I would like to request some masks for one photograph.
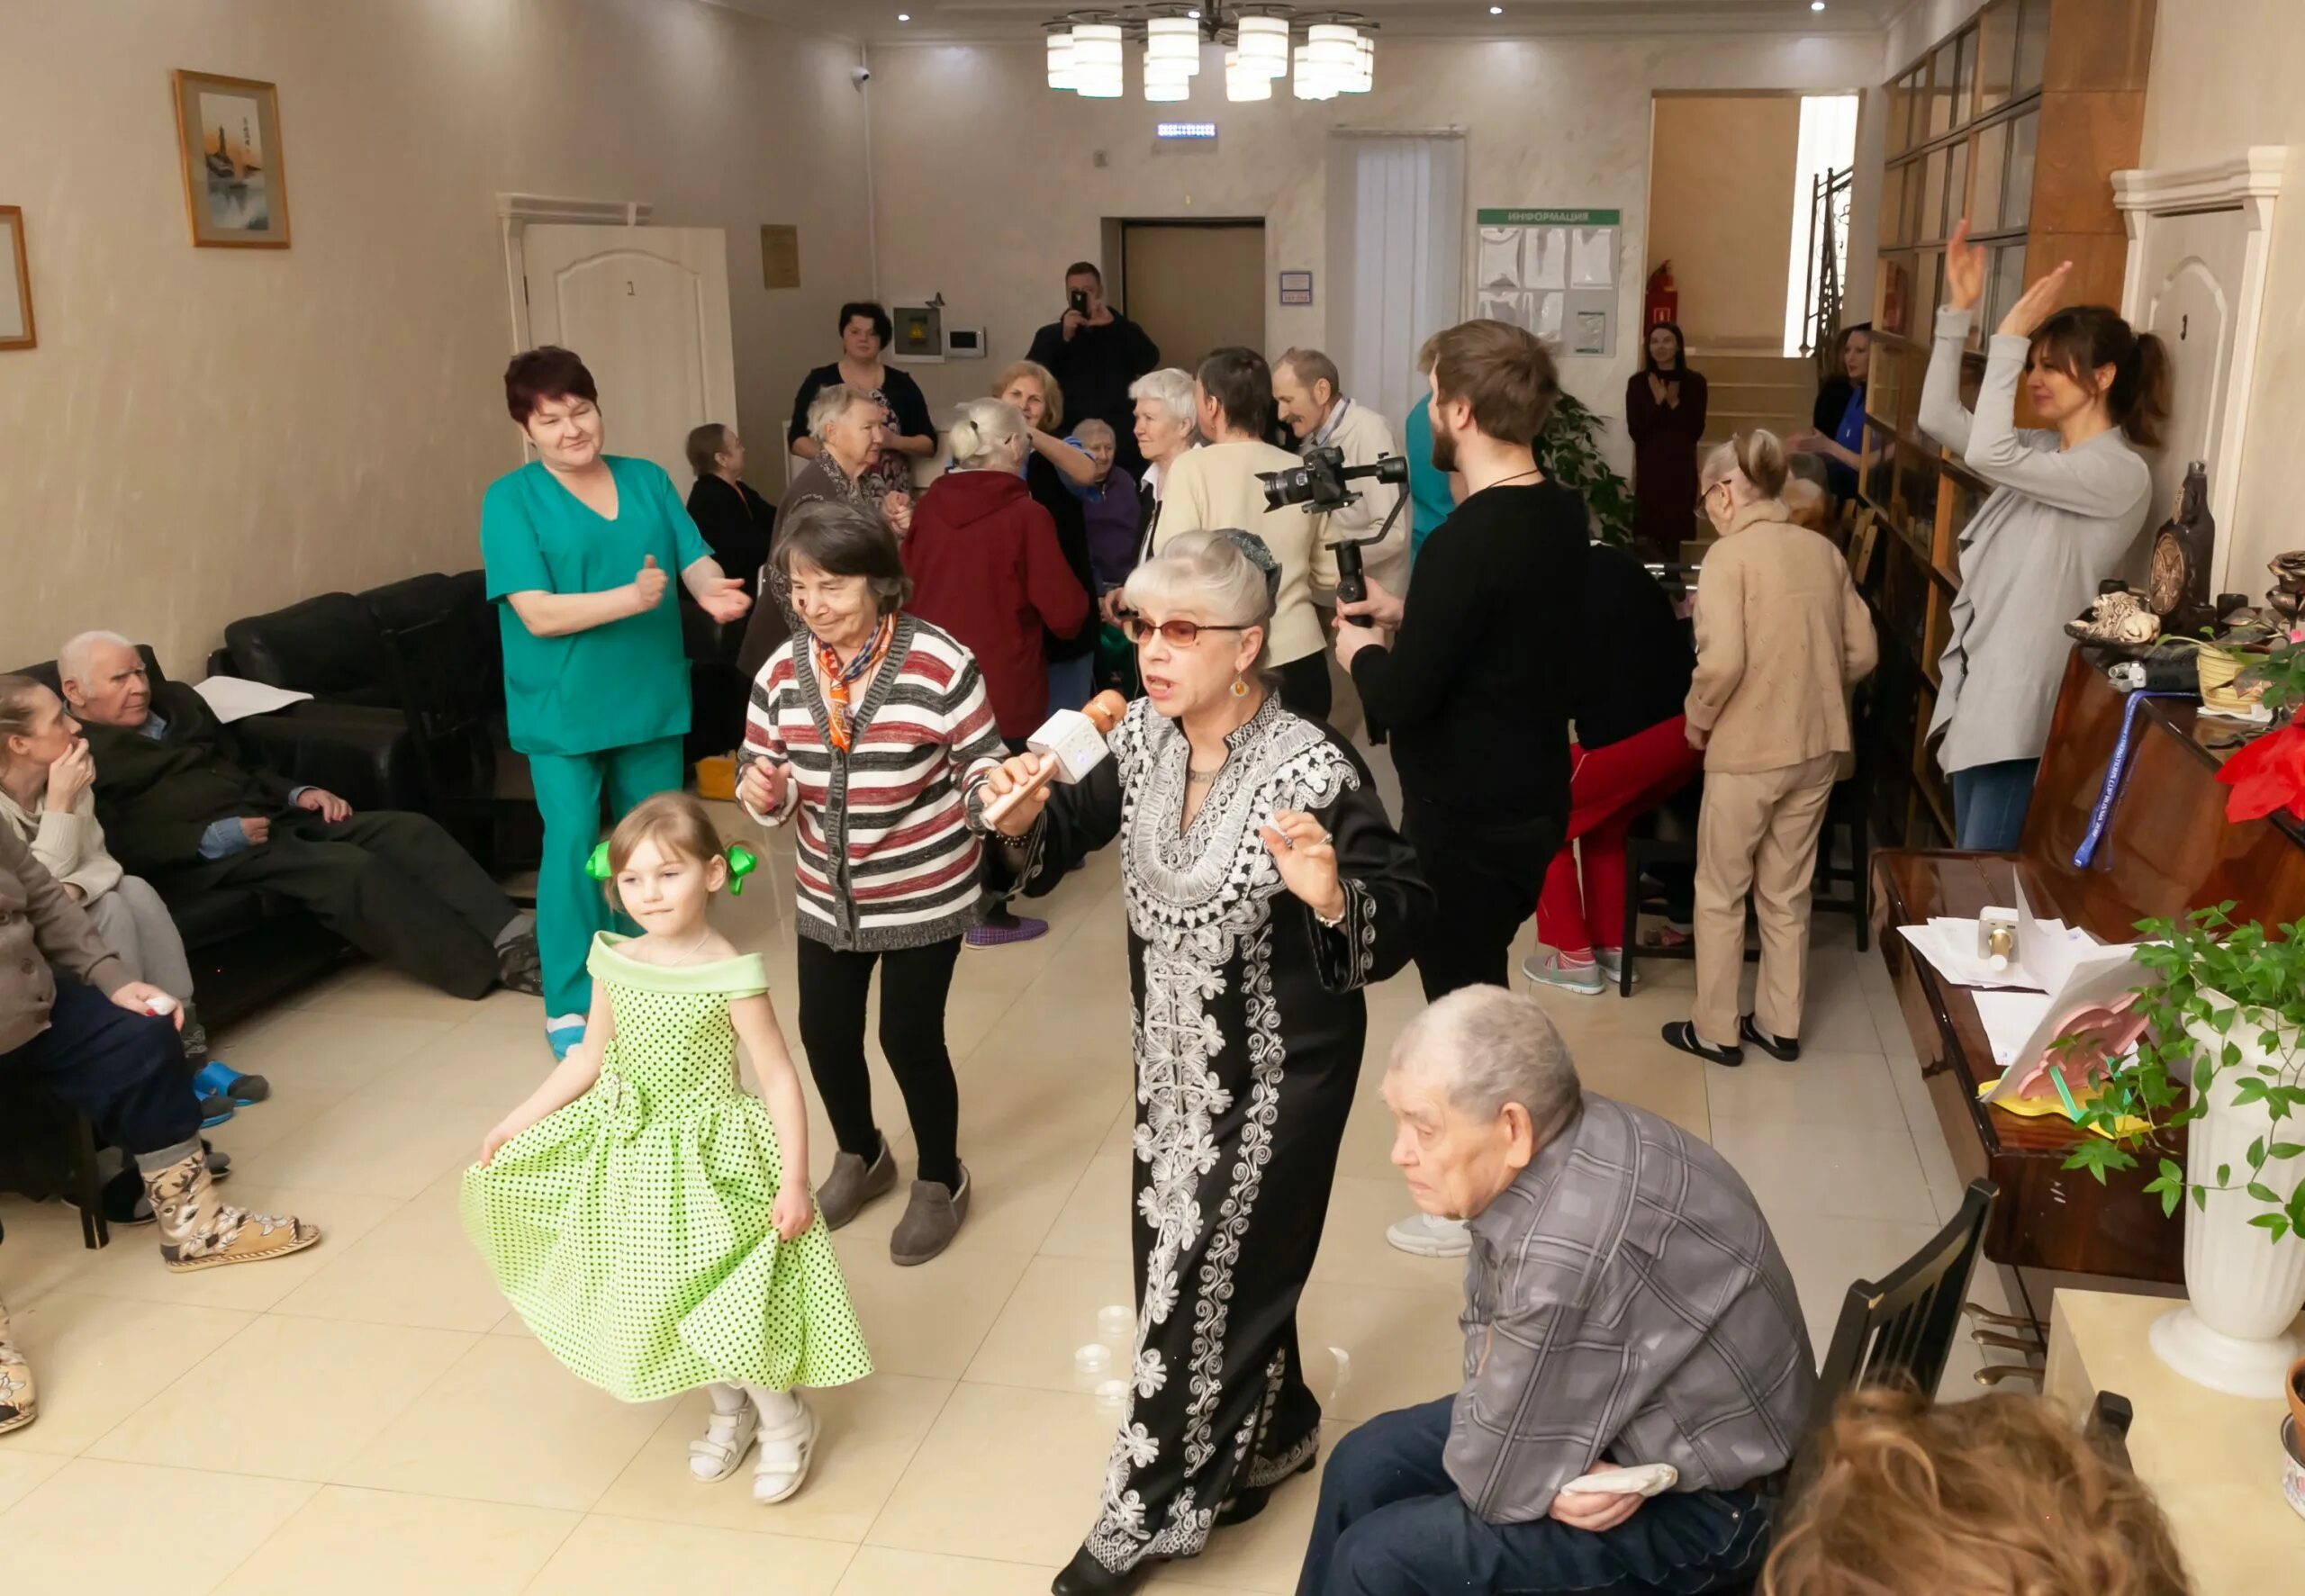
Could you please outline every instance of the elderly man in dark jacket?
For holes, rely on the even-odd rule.
[[[129,979],[125,965],[98,937],[92,923],[10,828],[0,826],[0,1077],[30,1077],[92,1121],[101,1134],[129,1154],[141,1176],[158,1226],[164,1263],[180,1272],[273,1258],[319,1241],[319,1229],[296,1219],[251,1214],[216,1201],[200,1134],[200,1111],[176,1038],[182,1013],[158,987]],[[0,1308],[0,1432],[31,1422],[36,1412],[30,1369],[11,1345],[5,1308]]]
[[[486,872],[438,825],[422,816],[388,811],[357,815],[338,796],[237,763],[221,725],[196,692],[181,683],[166,683],[155,693],[136,649],[114,635],[92,632],[68,642],[58,659],[66,697],[96,757],[96,806],[113,852],[126,869],[150,880],[164,897],[221,887],[246,888],[299,903],[361,951],[456,996],[477,999],[500,982],[523,993],[542,990],[532,916],[520,914]]]

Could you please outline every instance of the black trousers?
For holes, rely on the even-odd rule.
[[[880,964],[882,981],[879,1033],[883,1051],[904,1098],[917,1149],[917,1178],[957,1187],[957,1087],[944,1032],[947,996],[962,942],[958,936],[919,947],[878,951],[835,951],[804,934],[796,938],[800,1031],[809,1068],[841,1150],[871,1160],[880,1145],[864,1045],[867,999],[873,965]]]
[[[180,1041],[171,1020],[123,1010],[95,988],[58,971],[50,1025],[28,1042],[0,1057],[0,1069],[35,1076],[54,1096],[88,1117],[102,1138],[132,1155],[161,1150],[196,1139],[201,1123],[197,1101],[185,1070]]]
[[[1325,721],[1332,708],[1333,685],[1329,671],[1327,650],[1323,649],[1277,667],[1276,673],[1279,679],[1279,696],[1285,708],[1302,717]]]
[[[1401,832],[1415,850],[1439,905],[1415,955],[1427,1002],[1471,984],[1510,986],[1509,952],[1521,924],[1533,914],[1549,862],[1563,839],[1566,823],[1559,817],[1544,816],[1502,824],[1478,825],[1428,801],[1405,798]]]
[[[364,952],[451,995],[476,1000],[496,985],[500,967],[493,940],[513,916],[514,906],[484,869],[441,827],[426,816],[394,811],[362,812],[332,825],[301,809],[273,820],[269,842],[231,856],[172,871],[157,882],[165,894],[218,887],[245,888],[298,904]]]

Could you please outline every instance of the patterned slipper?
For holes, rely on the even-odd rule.
[[[1049,928],[1047,922],[1038,919],[1017,917],[1008,921],[981,924],[965,933],[965,945],[975,948],[990,948],[1034,940],[1046,933]]]

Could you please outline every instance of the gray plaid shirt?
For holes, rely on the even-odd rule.
[[[1492,1523],[1542,1519],[1559,1486],[1600,1465],[1673,1464],[1682,1490],[1738,1488],[1785,1467],[1794,1451],[1815,1388],[1814,1364],[1794,1283],[1760,1212],[1740,1178],[1713,1149],[1652,1114],[1587,1093],[1580,1114],[1472,1223],[1465,1312],[1466,1385],[1455,1401],[1444,1465],[1473,1510]]]

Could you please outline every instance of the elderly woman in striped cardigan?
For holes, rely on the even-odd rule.
[[[796,825],[799,1030],[840,1150],[817,1195],[829,1228],[838,1229],[897,1183],[895,1159],[874,1119],[863,1040],[868,988],[876,962],[882,975],[880,1038],[910,1115],[918,1157],[908,1207],[890,1239],[894,1264],[923,1264],[948,1246],[969,1211],[970,1179],[957,1155],[957,1089],[944,1032],[946,998],[963,934],[983,916],[981,843],[967,826],[967,798],[1006,753],[975,658],[946,632],[902,611],[910,589],[893,535],[871,510],[828,500],[805,506],[780,527],[771,568],[803,628],[777,648],[756,677],[739,764],[738,798],[756,821]]]

